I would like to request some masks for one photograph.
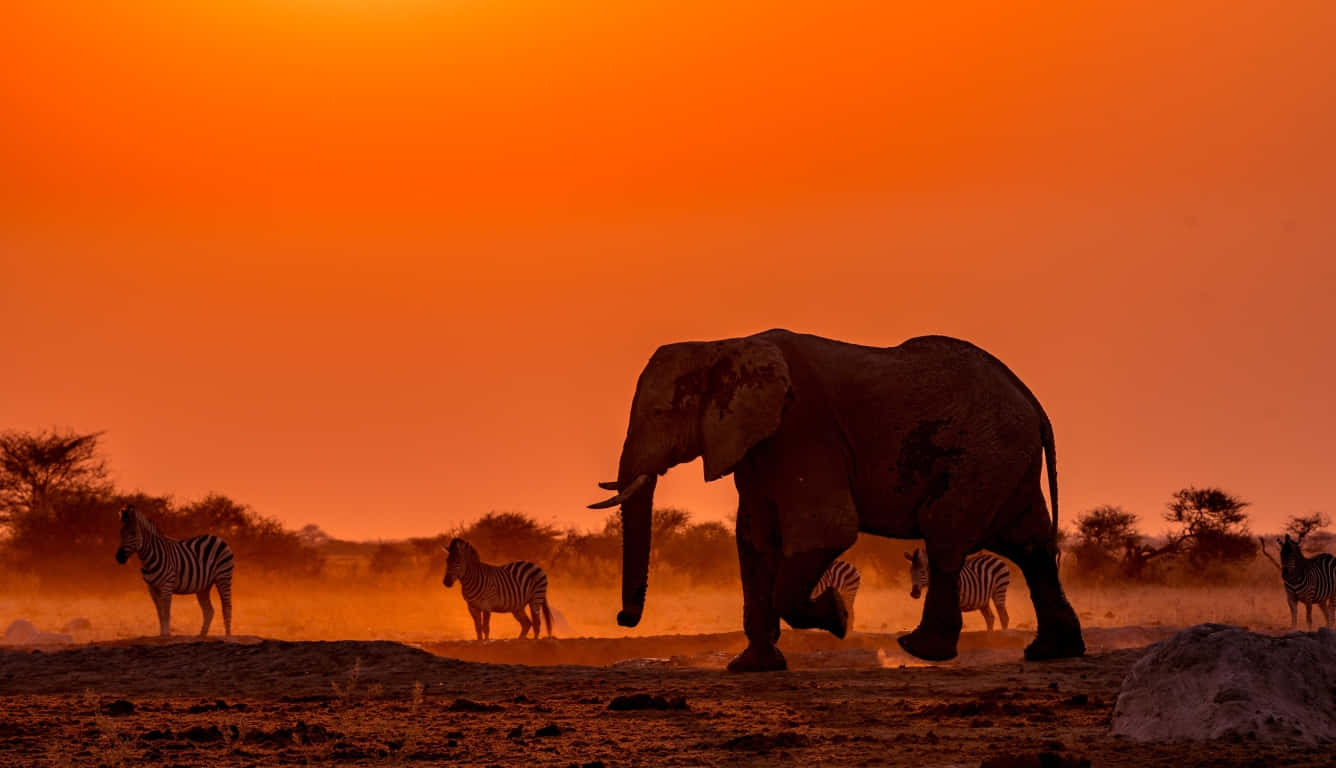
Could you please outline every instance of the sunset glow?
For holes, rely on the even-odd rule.
[[[493,509],[519,509],[566,528],[600,526],[604,515],[584,509],[614,473],[636,375],[658,344],[785,328],[879,346],[930,332],[965,337],[1005,359],[1042,399],[1056,427],[1064,523],[1097,504],[1122,504],[1154,534],[1169,494],[1187,484],[1220,485],[1252,502],[1255,529],[1275,530],[1288,515],[1336,509],[1332,464],[1336,267],[1336,101],[1331,98],[1336,10],[1330,3],[972,2],[909,4],[842,2],[802,10],[772,3],[232,0],[15,1],[0,25],[0,309],[6,343],[2,428],[100,430],[117,485],[187,499],[218,490],[294,527],[316,522],[335,536],[370,539],[432,534]],[[667,475],[656,500],[723,520],[736,502],[731,480],[704,485],[698,463]]]

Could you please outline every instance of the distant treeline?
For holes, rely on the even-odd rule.
[[[34,579],[40,586],[122,590],[136,581],[110,571],[119,541],[119,510],[132,503],[155,521],[162,533],[179,539],[208,532],[226,539],[237,557],[239,579],[256,574],[344,583],[373,581],[425,584],[442,579],[445,563],[444,545],[456,536],[468,539],[488,563],[529,560],[543,566],[553,583],[616,587],[621,571],[621,520],[615,513],[595,532],[557,528],[522,512],[494,511],[439,535],[397,541],[353,542],[333,539],[314,524],[295,531],[222,494],[211,494],[198,501],[179,503],[169,497],[117,491],[110,482],[97,445],[101,434],[0,432],[0,555],[5,563],[0,576]],[[1061,569],[1067,581],[1094,583],[1118,582],[1217,583],[1274,577],[1277,551],[1265,549],[1248,528],[1247,502],[1220,489],[1187,487],[1173,494],[1163,515],[1170,529],[1154,539],[1137,530],[1137,516],[1115,506],[1098,507],[1077,518],[1074,533],[1063,533]],[[665,508],[653,510],[651,587],[738,584],[738,558],[731,526],[717,521],[694,522],[686,510]],[[863,535],[842,558],[856,564],[869,587],[907,584],[904,554],[916,543]],[[1324,514],[1291,517],[1285,530],[1311,551],[1324,550],[1330,542]]]
[[[1279,549],[1274,537],[1254,536],[1249,527],[1248,502],[1219,488],[1188,487],[1173,493],[1162,516],[1169,527],[1161,536],[1149,537],[1137,529],[1138,516],[1112,504],[1098,507],[1077,518],[1075,535],[1064,535],[1063,575],[1077,582],[1139,582],[1189,584],[1249,583],[1277,576]],[[1308,553],[1325,551],[1333,541],[1325,529],[1331,520],[1323,513],[1290,516],[1282,533],[1295,538]]]

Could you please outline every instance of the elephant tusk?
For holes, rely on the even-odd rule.
[[[598,485],[601,489],[616,491],[620,488],[619,484],[615,481],[608,481],[604,482],[599,482]]]
[[[622,504],[636,494],[645,484],[649,482],[649,476],[645,474],[641,474],[634,479],[626,488],[616,495],[604,501],[588,505],[589,509],[603,509]]]

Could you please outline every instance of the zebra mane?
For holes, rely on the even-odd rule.
[[[142,533],[152,536],[160,536],[162,535],[155,524],[146,516],[141,511],[136,508],[134,513],[138,527],[139,526]]]

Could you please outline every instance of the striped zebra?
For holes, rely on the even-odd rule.
[[[990,599],[995,605],[1003,631],[1008,627],[1009,617],[1005,605],[1007,591],[1010,584],[1009,568],[1000,558],[987,554],[980,554],[965,560],[959,575],[959,599],[961,612],[977,610],[981,612],[986,622],[988,631],[993,631],[994,617],[989,605]],[[927,554],[916,548],[912,554],[905,553],[905,558],[910,561],[911,598],[918,599],[929,583]]]
[[[170,635],[171,602],[173,594],[195,594],[202,610],[203,622],[200,636],[207,635],[214,613],[209,594],[210,589],[216,586],[221,602],[226,636],[230,636],[232,608],[231,587],[234,565],[232,551],[222,539],[209,533],[180,541],[161,534],[153,523],[130,504],[121,511],[121,545],[116,553],[117,563],[125,564],[133,553],[141,558],[141,573],[158,613],[161,637]]]
[[[1325,553],[1305,558],[1300,547],[1300,541],[1294,540],[1287,534],[1284,540],[1277,540],[1281,547],[1281,574],[1291,615],[1291,628],[1297,627],[1297,603],[1305,603],[1308,628],[1313,630],[1312,611],[1314,603],[1321,607],[1328,627],[1333,627],[1333,615],[1336,611],[1336,557]]]
[[[482,562],[475,548],[464,539],[454,538],[448,546],[443,546],[448,555],[443,584],[449,589],[458,579],[466,603],[473,620],[478,640],[490,639],[490,616],[493,611],[512,613],[521,625],[520,638],[525,638],[532,625],[535,639],[541,635],[540,609],[546,619],[549,637],[552,637],[552,614],[546,598],[547,578],[543,570],[531,562],[517,561],[495,566]],[[527,606],[532,616],[532,623],[525,612]]]

